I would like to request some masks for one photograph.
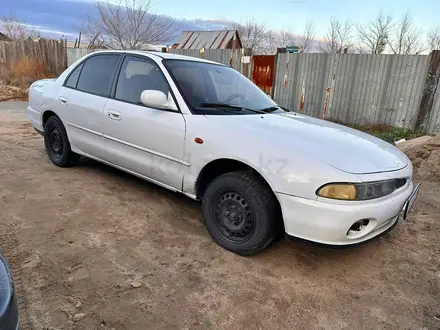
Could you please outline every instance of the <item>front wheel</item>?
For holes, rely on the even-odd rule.
[[[51,116],[47,121],[44,128],[44,140],[47,153],[51,161],[56,165],[62,167],[66,167],[72,165],[78,161],[79,155],[71,151],[70,145],[65,128],[60,119],[55,116]]]
[[[214,180],[207,189],[202,200],[202,210],[208,232],[217,244],[228,250],[240,255],[250,255],[255,254],[267,247],[276,236],[280,219],[276,199],[269,187],[261,179],[248,170],[223,174]]]

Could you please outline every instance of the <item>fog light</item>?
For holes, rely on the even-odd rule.
[[[370,221],[369,219],[363,219],[355,222],[349,229],[347,233],[347,236],[350,236],[357,235],[363,231],[368,225]]]

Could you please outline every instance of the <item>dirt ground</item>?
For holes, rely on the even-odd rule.
[[[436,329],[440,329],[440,182],[424,181],[419,197],[409,218],[384,237],[359,247],[339,249],[324,248],[301,242],[278,241],[258,256],[244,258],[225,251],[212,241],[204,227],[198,203],[96,162],[84,159],[77,167],[66,169],[58,168],[51,164],[45,152],[42,138],[33,131],[23,111],[0,111],[0,245],[12,265],[20,297],[23,329]]]

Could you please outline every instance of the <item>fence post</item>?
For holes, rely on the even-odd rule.
[[[274,57],[273,77],[272,82],[272,88],[271,95],[272,99],[274,99],[275,93],[276,80],[276,76],[278,72],[277,73],[278,59],[278,52],[277,52]]]
[[[415,129],[418,130],[422,130],[426,129],[426,125],[430,117],[433,107],[435,95],[438,88],[440,75],[440,50],[435,50],[431,52],[431,57],[428,71],[426,79],[422,98],[416,122]]]
[[[241,56],[240,60],[241,64],[241,73],[247,77],[248,79],[252,80],[252,62],[253,62],[250,49],[248,48],[242,48],[241,50],[240,48]],[[249,62],[245,63],[243,63],[243,57],[247,57],[249,58]]]

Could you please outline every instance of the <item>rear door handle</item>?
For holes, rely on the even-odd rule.
[[[120,121],[122,118],[122,117],[121,113],[115,110],[111,109],[109,110],[108,111],[108,117],[111,119]]]
[[[67,98],[60,96],[59,98],[59,102],[64,105],[67,105],[68,103],[68,102]]]

